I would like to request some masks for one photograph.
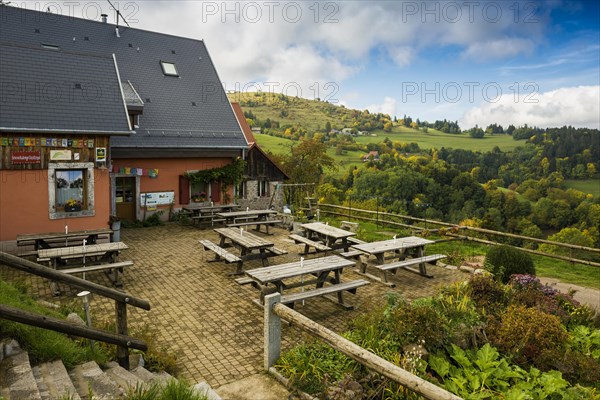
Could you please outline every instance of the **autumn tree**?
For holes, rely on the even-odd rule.
[[[290,182],[295,183],[318,183],[326,169],[331,170],[336,168],[335,160],[327,154],[328,145],[316,139],[306,139],[300,141],[297,145],[291,146],[290,153],[282,158],[282,166],[290,178]]]

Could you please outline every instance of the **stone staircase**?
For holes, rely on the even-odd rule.
[[[93,395],[93,400],[106,400],[123,398],[129,389],[138,386],[149,385],[155,382],[164,383],[173,378],[167,373],[152,373],[142,366],[138,366],[129,371],[121,367],[115,362],[108,363],[103,370],[94,360],[77,366],[68,372],[61,361],[54,361],[31,367],[28,353],[20,348],[19,344],[13,340],[2,340],[0,344],[0,399],[4,400],[90,400]],[[202,382],[194,386],[195,391],[205,395],[210,400],[222,400],[219,396],[213,391],[207,383]]]

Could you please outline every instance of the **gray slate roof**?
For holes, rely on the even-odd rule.
[[[17,133],[48,131],[96,134],[101,133],[116,133],[129,134],[128,118],[122,98],[114,96],[114,88],[119,86],[113,57],[83,55],[64,51],[46,50],[38,46],[29,47],[0,44],[0,85],[2,92],[0,98],[0,128],[18,128]]]
[[[144,103],[136,133],[128,137],[113,137],[110,147],[137,148],[247,148],[247,143],[240,128],[203,41],[179,37],[121,26],[117,38],[115,25],[94,21],[9,7],[0,7],[0,42],[23,43],[36,47],[45,44],[59,46],[60,50],[46,50],[62,54],[68,52],[99,55],[106,57],[115,54],[122,83],[130,81]],[[159,61],[171,62],[176,65],[179,77],[164,76]],[[113,93],[121,93],[117,85]],[[81,121],[90,116],[80,115]],[[78,68],[79,62],[72,67]]]

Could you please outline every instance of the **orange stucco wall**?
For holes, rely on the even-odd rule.
[[[221,167],[231,163],[232,158],[180,158],[178,159],[112,159],[113,168],[143,168],[144,174],[140,180],[140,188],[141,192],[150,192],[175,191],[175,208],[181,205],[179,197],[179,176],[187,171],[194,170],[202,170]],[[158,178],[150,178],[145,171],[148,169],[159,169]],[[233,199],[233,188],[229,187],[229,194]]]
[[[53,232],[63,232],[67,224],[70,231],[104,228],[108,227],[110,203],[110,182],[108,170],[102,170],[94,169],[94,182],[95,216],[89,217],[72,217],[53,220],[49,219],[48,169],[27,171],[15,170],[0,170],[0,242],[14,240],[18,234],[23,234]]]

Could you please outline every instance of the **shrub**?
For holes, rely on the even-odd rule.
[[[508,303],[507,294],[504,285],[494,280],[489,276],[477,275],[473,275],[469,282],[469,285],[471,293],[471,298],[475,303],[478,309],[493,313],[499,313],[507,307]]]
[[[443,348],[451,339],[449,333],[448,321],[444,316],[441,309],[429,298],[414,300],[412,304],[402,307],[398,307],[393,311],[394,331],[394,336],[398,342],[405,344],[421,343],[425,340],[425,345],[428,350]]]
[[[559,318],[536,309],[511,305],[502,316],[499,325],[490,328],[490,339],[494,345],[504,352],[514,357],[514,361],[521,365],[527,365],[532,362],[538,369],[549,370],[549,366],[544,362],[547,354],[561,354],[566,347],[568,338],[567,332],[560,322]]]
[[[535,269],[533,261],[529,255],[519,250],[512,247],[503,245],[494,247],[489,250],[484,261],[484,268],[493,274],[496,280],[498,280],[504,283],[508,283],[512,274],[524,274],[535,275]]]

